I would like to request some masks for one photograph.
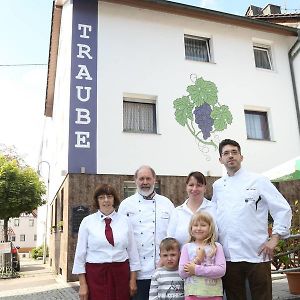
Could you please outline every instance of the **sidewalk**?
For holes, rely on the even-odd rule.
[[[41,260],[34,260],[26,258],[21,258],[21,265],[20,278],[4,279],[0,279],[0,300],[7,300],[19,299],[26,300],[56,300],[60,299],[75,300],[79,300],[78,293],[79,286],[78,282],[74,283],[67,283],[62,280],[60,276],[53,274],[48,265],[44,265]]]
[[[29,300],[45,300],[43,299],[52,300],[78,300],[79,283],[77,282],[67,283],[62,280],[61,276],[53,274],[48,266],[43,264],[42,261],[37,261],[26,258],[22,258],[21,263],[21,267],[20,278],[6,279],[0,279],[0,300],[12,300],[16,299]],[[273,282],[273,300],[300,300],[300,295],[293,295],[289,293],[287,280],[284,275],[275,275]]]

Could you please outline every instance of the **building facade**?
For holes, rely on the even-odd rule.
[[[51,162],[50,191],[50,262],[54,269],[67,280],[76,280],[71,272],[80,218],[92,211],[92,196],[95,186],[101,182],[110,182],[116,187],[122,198],[134,191],[133,174],[140,165],[150,164],[158,174],[157,186],[159,190],[177,204],[185,200],[184,178],[190,171],[199,170],[209,177],[209,185],[225,171],[218,162],[217,144],[224,138],[238,139],[242,147],[245,167],[257,172],[263,172],[299,154],[300,145],[300,122],[298,98],[294,95],[299,89],[299,74],[291,74],[290,57],[291,48],[295,49],[293,67],[299,66],[299,41],[297,29],[214,11],[161,0],[151,1],[136,0],[126,1],[60,1],[54,2],[45,111],[47,122],[41,159]]]
[[[22,213],[19,218],[10,218],[8,224],[8,239],[13,242],[15,246],[20,247],[19,252],[22,253],[27,253],[31,251],[36,246],[37,242],[37,216],[33,214],[28,214]],[[0,220],[0,240],[4,242],[3,225],[3,220]]]

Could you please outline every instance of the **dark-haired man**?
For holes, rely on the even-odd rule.
[[[241,165],[243,158],[240,145],[234,140],[226,139],[219,144],[220,163],[224,165],[228,173],[213,184],[213,200],[217,206],[217,220],[219,231],[219,240],[223,246],[227,264],[226,273],[223,279],[224,288],[228,300],[246,300],[245,282],[246,278],[249,282],[251,294],[253,300],[272,300],[272,287],[270,261],[273,257],[273,252],[280,238],[284,238],[288,236],[291,222],[291,208],[286,200],[268,179],[260,175],[249,172],[242,168]],[[269,211],[274,221],[272,234],[270,239],[268,235],[268,213]]]

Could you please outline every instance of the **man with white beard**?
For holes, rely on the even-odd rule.
[[[141,270],[137,272],[137,293],[133,298],[133,300],[144,300],[149,298],[149,292],[152,274],[153,274],[159,260],[159,247],[161,240],[167,236],[167,229],[171,214],[174,208],[174,206],[169,199],[156,193],[154,189],[156,177],[155,171],[149,166],[141,166],[135,173],[134,177],[137,189],[137,192],[133,195],[123,200],[119,207],[118,212],[127,216],[129,219],[133,229],[139,253],[141,266]]]

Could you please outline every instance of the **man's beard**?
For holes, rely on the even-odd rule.
[[[154,185],[150,186],[150,187],[146,189],[147,188],[142,189],[139,187],[137,187],[138,193],[143,196],[149,196],[152,192],[153,194],[154,189]]]

